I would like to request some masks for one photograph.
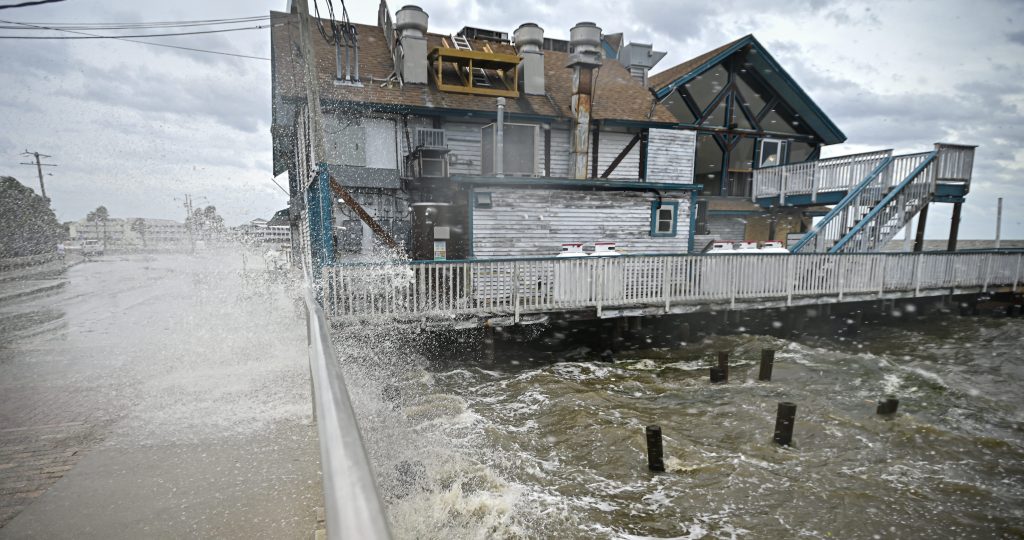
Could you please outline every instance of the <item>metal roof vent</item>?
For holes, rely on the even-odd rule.
[[[395,29],[399,35],[401,66],[395,66],[401,69],[401,78],[405,83],[426,84],[428,75],[427,44],[425,34],[428,28],[428,14],[420,7],[413,5],[408,5],[401,8],[396,14]]]
[[[570,66],[577,64],[586,64],[594,67],[601,65],[601,37],[602,29],[592,22],[580,22],[570,30]]]
[[[544,30],[535,23],[524,23],[517,28],[513,34],[516,46],[522,60],[520,66],[523,83],[523,92],[529,95],[543,95],[545,90],[544,55],[542,49],[544,42]]]

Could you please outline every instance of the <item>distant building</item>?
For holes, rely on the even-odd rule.
[[[105,221],[88,221],[84,219],[69,224],[69,237],[71,241],[80,242],[95,240],[105,244],[109,248],[135,249],[143,247],[161,249],[182,247],[187,244],[189,239],[186,227],[183,223],[165,219],[139,218],[112,218]]]
[[[261,218],[257,218],[237,228],[236,231],[242,235],[258,242],[282,244],[287,244],[291,242],[291,236],[287,209],[276,212],[270,221]]]

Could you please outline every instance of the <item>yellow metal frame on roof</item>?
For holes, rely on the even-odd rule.
[[[521,60],[518,55],[438,47],[429,52],[428,59],[435,68],[431,70],[436,85],[439,90],[456,93],[515,98],[519,97],[518,86],[518,71],[517,67]],[[472,71],[477,68],[488,69],[500,72],[502,76],[498,77],[506,89],[477,87],[473,85]],[[443,77],[443,67],[445,62],[449,62],[455,66],[457,74],[463,85],[445,83]],[[505,73],[512,73],[512,86],[508,84]],[[468,77],[463,77],[461,72],[462,68],[467,68]]]

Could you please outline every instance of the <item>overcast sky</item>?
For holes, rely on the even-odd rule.
[[[979,145],[971,193],[965,206],[960,238],[993,238],[996,198],[1004,196],[1004,239],[1024,237],[1024,2],[903,1],[886,3],[815,0],[777,2],[749,1],[545,1],[467,0],[447,2],[422,0],[419,4],[430,14],[430,31],[448,33],[467,25],[511,31],[522,22],[538,22],[550,37],[565,38],[576,20],[594,20],[606,33],[625,32],[625,39],[650,43],[668,53],[655,72],[752,32],[847,135],[849,143],[826,149],[825,156],[889,147],[901,151],[925,151],[938,141]],[[99,205],[106,205],[114,217],[183,218],[182,195],[191,193],[199,205],[215,204],[230,224],[270,215],[287,204],[287,197],[271,182],[270,63],[107,40],[1,40],[0,45],[0,175],[12,175],[38,191],[35,168],[18,164],[25,149],[53,155],[45,183],[60,220],[77,220]],[[140,2],[129,0],[69,0],[57,4],[0,10],[0,20],[61,23],[190,20],[255,16],[285,9],[285,0],[266,2],[247,0]],[[269,29],[209,35],[157,38],[163,43],[269,57]],[[952,205],[934,205],[929,217],[928,237],[945,238]],[[347,2],[352,21],[375,24],[377,1]]]

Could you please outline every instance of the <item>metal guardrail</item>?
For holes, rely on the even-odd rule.
[[[307,338],[315,411],[319,437],[327,535],[328,539],[390,539],[391,535],[372,469],[365,450],[349,394],[340,370],[340,366],[329,337],[327,322],[320,306],[307,290],[304,298],[307,316]]]
[[[797,297],[834,298],[841,302],[846,295],[920,294],[948,294],[950,290],[1012,285],[1015,292],[1024,278],[1024,253],[988,252],[984,253],[772,254],[722,254],[600,257],[384,264],[325,267],[322,284],[326,311],[330,317],[444,318],[508,313],[517,322],[522,314],[589,309],[632,307],[663,307],[667,313],[672,306],[784,300],[788,306]]]

